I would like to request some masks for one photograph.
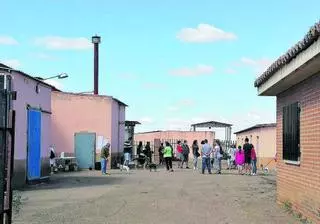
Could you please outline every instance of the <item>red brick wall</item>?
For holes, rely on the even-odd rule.
[[[277,171],[277,198],[279,203],[283,203],[287,201],[291,202],[295,210],[314,221],[316,223],[320,223],[320,72],[310,78],[282,93],[277,96],[277,150],[278,156]],[[301,105],[300,130],[301,160],[300,166],[285,164],[282,158],[282,107],[298,101]]]

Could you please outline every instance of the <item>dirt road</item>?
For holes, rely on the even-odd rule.
[[[114,170],[111,176],[101,176],[99,172],[93,171],[59,174],[53,177],[51,183],[32,187],[22,192],[22,208],[19,214],[14,216],[14,223],[40,223],[54,223],[58,224],[67,223],[83,224],[90,223],[101,224],[105,223],[116,224],[136,224],[164,223],[189,224],[197,223],[248,224],[252,223],[261,224],[277,224],[297,223],[292,216],[288,215],[275,204],[275,176],[239,176],[226,172],[222,175],[202,175],[192,170],[177,170],[173,173],[167,173],[164,169],[157,172],[141,171],[134,171],[129,175]]]

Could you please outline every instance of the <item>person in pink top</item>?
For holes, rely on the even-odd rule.
[[[242,174],[243,166],[245,162],[245,156],[244,152],[241,148],[241,146],[238,146],[238,151],[236,153],[235,160],[236,166],[237,164],[238,174],[240,175]]]
[[[184,161],[183,150],[181,143],[181,141],[178,141],[177,143],[176,152],[176,156],[178,160],[178,168],[182,168],[182,161]]]
[[[251,175],[254,175],[252,176],[256,175],[257,171],[257,167],[256,165],[257,161],[256,152],[254,148],[254,146],[251,151],[251,161],[252,171]]]

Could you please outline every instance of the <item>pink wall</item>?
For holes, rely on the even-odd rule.
[[[74,134],[78,132],[94,132],[98,136],[103,136],[106,138],[111,139],[111,123],[112,121],[111,116],[112,100],[108,97],[103,96],[85,95],[60,92],[52,92],[52,140],[56,147],[56,152],[61,152],[74,153]]]
[[[99,96],[83,94],[78,94],[59,92],[53,92],[52,97],[52,129],[53,143],[55,144],[57,152],[65,152],[74,154],[74,134],[78,132],[91,132],[96,133],[96,136],[102,136],[111,142],[111,146],[112,156],[119,151],[120,153],[123,151],[124,137],[125,106],[112,98],[108,96]]]
[[[114,136],[114,137],[111,142],[111,145],[112,153],[119,153],[123,152],[123,147],[125,139],[125,123],[124,125],[125,117],[125,106],[121,104],[114,100],[112,104],[112,136]]]
[[[27,157],[27,105],[36,108],[40,108],[45,111],[51,112],[51,88],[47,86],[40,84],[40,92],[36,93],[35,89],[37,82],[24,76],[17,72],[13,72],[13,90],[17,91],[17,99],[13,103],[13,108],[16,112],[16,118],[15,141],[15,160],[25,160]],[[41,157],[48,157],[49,153],[49,147],[51,143],[51,115],[46,113],[42,113],[41,120]]]
[[[201,140],[208,139],[209,144],[212,144],[215,138],[215,133],[211,131],[195,131],[197,132],[189,131],[161,131],[159,132],[140,133],[136,133],[134,136],[135,141],[148,141],[153,142],[155,138],[156,139],[160,139],[161,141],[169,139],[181,139],[186,140],[188,141],[188,145],[191,146],[194,140],[198,140],[199,146],[201,141]]]

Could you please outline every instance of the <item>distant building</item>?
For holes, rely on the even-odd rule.
[[[276,151],[276,126],[275,122],[270,124],[259,124],[243,130],[233,133],[237,135],[236,136],[237,145],[243,146],[245,142],[245,138],[248,138],[251,144],[253,144],[256,151],[257,157],[257,165],[258,169],[262,164],[263,167],[267,166],[270,170],[270,168],[274,169],[276,165],[275,159]]]
[[[13,102],[13,109],[15,112],[15,136],[14,147],[15,145],[14,161],[13,187],[20,187],[26,184],[26,182],[31,182],[38,181],[42,179],[48,178],[50,170],[49,165],[49,147],[52,143],[51,138],[51,95],[52,89],[56,89],[52,86],[45,83],[21,71],[15,70],[5,65],[0,63],[0,73],[5,74],[11,74],[12,78],[12,90],[17,92],[17,98]]]
[[[277,167],[277,199],[279,203],[291,204],[293,209],[310,219],[315,223],[320,223],[320,118],[320,22],[312,27],[303,39],[273,63],[255,82],[255,87],[257,87],[260,96],[277,96],[277,154],[278,158]]]
[[[122,154],[125,137],[125,109],[127,105],[120,101],[110,96],[68,93],[64,92],[52,92],[52,140],[56,147],[58,153],[64,152],[69,155],[77,157],[79,168],[93,168],[96,160],[96,154],[100,152],[101,146],[107,142],[111,142],[111,164],[116,164]]]

